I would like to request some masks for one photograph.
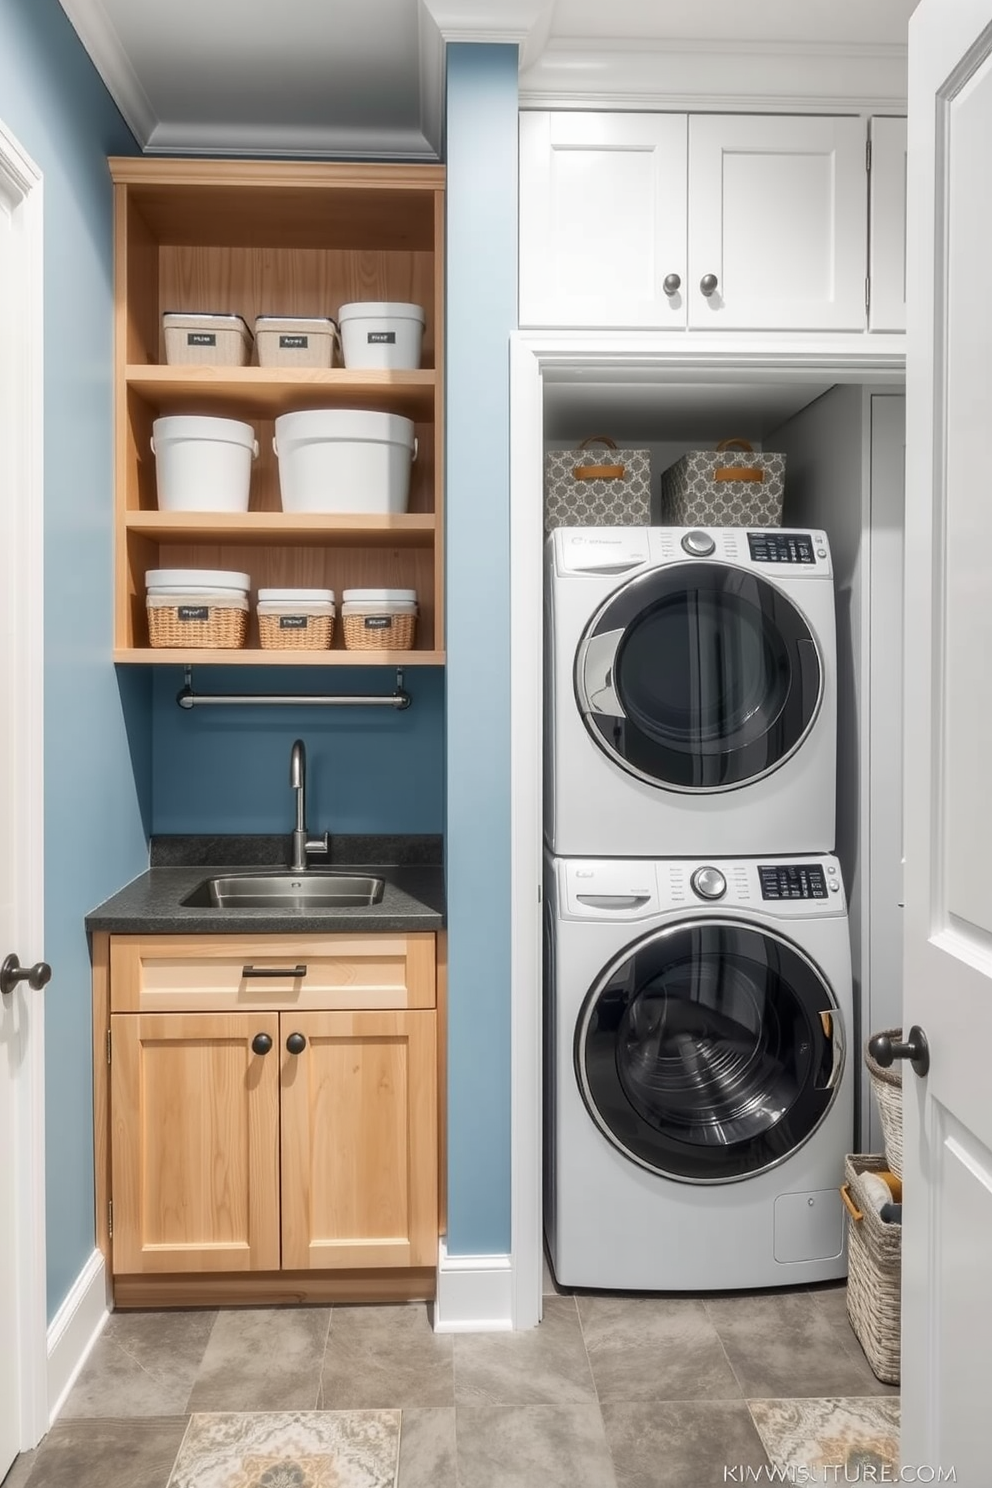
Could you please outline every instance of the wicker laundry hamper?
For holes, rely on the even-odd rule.
[[[887,1171],[888,1159],[881,1155],[848,1155],[845,1160],[845,1183],[840,1192],[849,1213],[847,1307],[849,1318],[874,1374],[885,1383],[896,1385],[900,1382],[901,1302],[901,1224],[883,1222],[862,1188],[861,1174]]]
[[[880,1114],[887,1167],[901,1179],[903,1168],[902,1111],[902,1085],[901,1068],[897,1063],[890,1068],[881,1067],[872,1056],[866,1044],[865,1061]],[[902,1029],[882,1030],[884,1035],[894,1041],[902,1041]]]

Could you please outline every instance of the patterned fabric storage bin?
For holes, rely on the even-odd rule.
[[[735,526],[772,527],[781,525],[786,457],[780,453],[755,453],[747,440],[725,438],[713,451],[691,450],[662,474],[662,522],[671,526]]]
[[[583,441],[577,448],[549,451],[546,456],[545,495],[545,531],[565,526],[650,525],[650,452],[645,449],[619,449],[614,441],[606,436],[593,436]],[[588,449],[592,445],[603,445],[603,449]]]

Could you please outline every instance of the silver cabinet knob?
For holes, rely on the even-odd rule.
[[[672,297],[679,291],[681,284],[681,277],[676,273],[670,273],[664,278],[663,285],[663,289],[666,296]]]
[[[702,294],[706,297],[710,297],[716,291],[718,284],[717,276],[713,274],[706,274],[701,278],[699,287]]]
[[[698,869],[691,875],[690,884],[697,897],[708,900],[718,900],[726,893],[727,885],[726,878],[720,870],[714,867],[707,866]]]
[[[705,557],[711,555],[715,550],[715,542],[707,531],[696,529],[685,534],[681,541],[682,549],[694,557]]]

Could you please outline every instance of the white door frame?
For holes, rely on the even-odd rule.
[[[11,780],[0,782],[0,798],[10,803],[9,836],[16,845],[18,868],[17,899],[18,945],[0,947],[0,956],[14,949],[24,964],[43,955],[44,659],[43,563],[43,256],[41,173],[0,122],[0,210],[8,220],[0,230],[11,231],[14,293],[4,300],[3,348],[0,352],[0,399],[13,410],[14,440],[7,457],[11,488],[0,495],[0,581],[7,587],[23,623],[17,626],[18,647],[12,660],[13,696],[6,701],[17,713],[5,721],[11,737]],[[49,1427],[46,1308],[44,1089],[44,993],[29,991],[23,986],[15,996],[29,1001],[28,1037],[16,1087],[14,1129],[2,1137],[12,1142],[16,1166],[18,1312],[16,1347],[20,1388],[21,1451],[33,1448]]]
[[[583,383],[619,375],[625,380],[666,382],[727,381],[748,377],[767,382],[829,380],[890,388],[901,379],[906,362],[903,336],[876,337],[856,351],[840,337],[802,338],[783,348],[781,336],[773,348],[752,337],[721,338],[700,334],[700,344],[645,331],[630,333],[513,334],[510,351],[510,593],[511,850],[511,1206],[512,1326],[517,1330],[537,1325],[542,1315],[542,889],[543,629],[543,388],[545,373],[580,368]]]

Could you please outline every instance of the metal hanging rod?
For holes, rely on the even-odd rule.
[[[397,669],[395,691],[391,694],[362,695],[358,694],[205,694],[194,692],[192,684],[192,667],[186,667],[183,687],[177,695],[176,702],[181,709],[190,710],[197,706],[240,705],[383,706],[401,710],[408,708],[413,700],[403,688],[403,669]]]

